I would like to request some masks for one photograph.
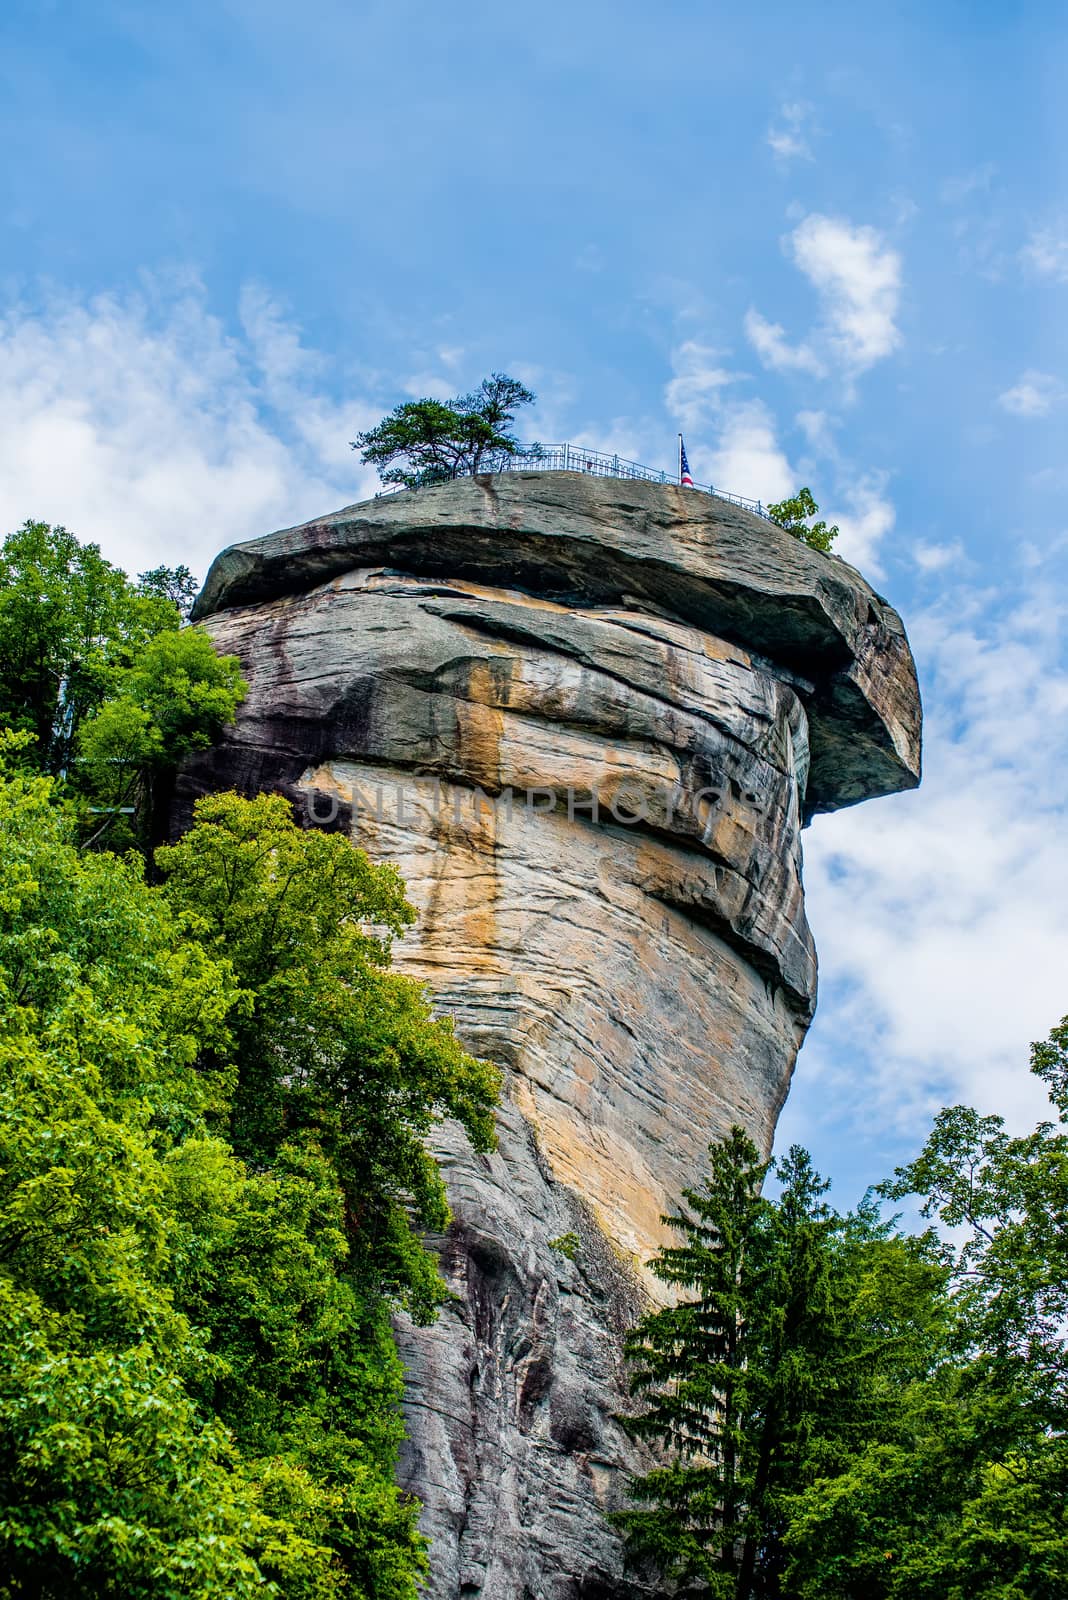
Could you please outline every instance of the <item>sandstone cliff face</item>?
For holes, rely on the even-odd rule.
[[[182,774],[175,820],[181,826],[197,793],[223,786],[288,792],[310,825],[345,826],[374,857],[398,864],[421,915],[398,960],[430,985],[469,1047],[507,1069],[498,1153],[476,1158],[449,1127],[439,1137],[455,1220],[439,1249],[456,1301],[432,1330],[400,1330],[410,1376],[405,1481],[424,1501],[436,1599],[561,1600],[651,1596],[657,1591],[623,1576],[618,1541],[604,1518],[640,1459],[613,1417],[623,1406],[619,1335],[655,1285],[642,1266],[664,1237],[660,1215],[701,1172],[707,1142],[738,1120],[766,1149],[815,1000],[815,956],[802,902],[800,830],[807,816],[918,782],[920,709],[912,660],[898,615],[845,563],[816,553],[751,514],[692,491],[551,472],[476,479],[384,498],[225,552],[214,564],[197,610],[221,648],[241,656],[252,689],[234,730]],[[573,1258],[556,1242],[576,1234]]]

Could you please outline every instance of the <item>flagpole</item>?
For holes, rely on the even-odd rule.
[[[678,437],[678,480],[680,487],[682,483],[682,460],[683,438],[680,430]]]

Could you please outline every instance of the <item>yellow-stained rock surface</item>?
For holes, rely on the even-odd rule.
[[[251,692],[225,742],[184,769],[175,806],[180,827],[197,793],[223,786],[286,791],[309,826],[344,827],[376,859],[395,862],[421,915],[397,961],[427,983],[469,1047],[507,1069],[498,1152],[475,1158],[450,1127],[438,1139],[455,1219],[439,1250],[456,1299],[431,1330],[400,1330],[410,1378],[404,1480],[424,1502],[436,1599],[565,1600],[654,1593],[623,1575],[617,1538],[605,1519],[640,1457],[621,1429],[620,1333],[656,1285],[643,1265],[666,1236],[660,1217],[701,1174],[707,1142],[738,1121],[767,1149],[815,999],[815,957],[802,903],[801,828],[810,814],[918,782],[920,710],[911,655],[897,614],[845,563],[815,552],[753,515],[698,492],[560,473],[522,473],[393,495],[223,553],[211,571],[197,610],[220,648],[242,657]],[[552,1243],[568,1233],[582,1240],[573,1260]]]

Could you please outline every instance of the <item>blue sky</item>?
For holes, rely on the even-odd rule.
[[[726,5],[547,4],[531,9],[196,0],[173,9],[102,0],[6,0],[0,33],[0,509],[5,529],[31,515],[65,523],[135,571],[161,559],[203,567],[219,547],[349,502],[374,485],[347,447],[353,433],[405,395],[456,392],[495,368],[523,375],[539,393],[536,437],[581,440],[667,467],[681,425],[696,476],[766,501],[806,481],[843,531],[840,546],[902,610],[920,661],[928,718],[926,779],[922,790],[817,821],[806,838],[809,908],[822,956],[821,1004],[782,1123],[782,1138],[806,1140],[845,1201],[910,1154],[937,1105],[963,1097],[1022,1125],[1043,1103],[1026,1070],[1027,1044],[1068,1010],[1068,673],[1064,660],[1068,245],[1068,21],[1054,4]]]

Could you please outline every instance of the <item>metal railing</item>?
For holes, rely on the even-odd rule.
[[[617,455],[594,450],[582,445],[563,443],[527,447],[519,456],[499,455],[481,466],[480,473],[516,472],[533,470],[572,471],[599,476],[677,485],[679,481],[678,475],[647,467]],[[713,486],[694,483],[693,489],[749,510],[769,521],[774,521],[761,501],[733,494]],[[390,493],[405,486],[392,484],[381,492]],[[456,476],[471,475],[464,468]]]

